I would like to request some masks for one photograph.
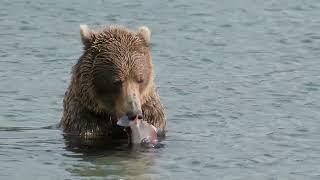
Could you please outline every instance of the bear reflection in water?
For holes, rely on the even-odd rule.
[[[115,138],[112,142],[107,137],[85,139],[77,135],[67,134],[64,134],[66,153],[63,153],[63,156],[75,158],[80,162],[67,167],[66,171],[67,171],[76,176],[89,176],[93,174],[96,178],[100,177],[104,178],[109,177],[115,177],[118,179],[125,179],[129,177],[132,179],[152,179],[148,173],[154,165],[156,158],[162,154],[163,148],[153,148],[147,147],[142,144],[129,144],[126,138],[120,140]],[[164,147],[159,142],[157,147]],[[119,126],[123,132],[124,127]],[[128,126],[126,129],[130,129]]]

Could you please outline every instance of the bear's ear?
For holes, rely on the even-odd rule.
[[[150,43],[151,33],[148,27],[144,26],[141,26],[139,29],[138,35],[139,34],[148,44]]]
[[[81,24],[80,27],[80,32],[82,43],[86,46],[90,45],[92,43],[94,36],[94,35],[93,31],[89,29],[89,27],[85,24]]]

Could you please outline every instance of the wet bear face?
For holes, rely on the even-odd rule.
[[[92,92],[98,104],[108,110],[119,118],[126,116],[130,119],[142,118],[142,113],[141,106],[145,101],[146,94],[152,82],[152,71],[153,71],[151,55],[149,45],[150,33],[149,29],[142,26],[138,32],[131,32],[122,27],[113,27],[107,28],[100,32],[94,32],[84,25],[85,26],[81,26],[81,37],[87,51],[93,52],[90,72],[91,76]]]

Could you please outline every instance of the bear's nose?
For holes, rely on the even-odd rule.
[[[127,115],[129,120],[132,121],[136,119],[137,117],[139,120],[143,119],[143,117],[142,113],[128,113]]]

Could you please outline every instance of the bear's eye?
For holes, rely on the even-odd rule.
[[[137,82],[140,84],[144,82],[144,80],[143,79],[139,79]]]
[[[114,86],[118,86],[117,87],[122,85],[122,81],[120,80],[116,80],[118,81],[114,81],[113,84]]]

